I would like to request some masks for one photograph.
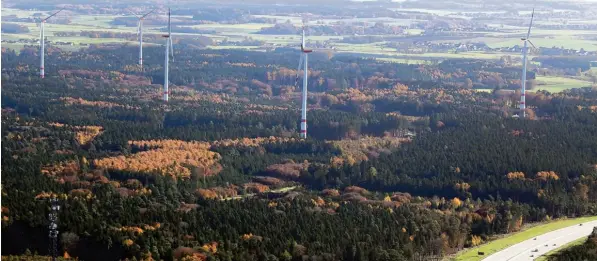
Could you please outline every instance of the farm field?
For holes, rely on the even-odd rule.
[[[384,42],[365,44],[351,44],[335,42],[348,35],[335,35],[333,36],[309,36],[308,41],[330,41],[329,46],[340,52],[345,52],[378,55],[386,55],[396,63],[401,61],[428,63],[428,60],[459,58],[482,59],[497,59],[506,54],[500,53],[474,52],[464,52],[456,53],[452,52],[411,54],[397,52],[392,48],[381,47]],[[222,40],[233,41],[242,41],[248,38],[259,41],[263,41],[265,44],[279,46],[293,45],[299,41],[299,35],[268,35],[256,34],[261,28],[274,26],[274,24],[265,23],[219,24],[201,24],[186,26],[194,29],[215,31],[214,34],[202,34],[216,41],[216,46],[210,46],[214,49],[249,49],[245,46],[233,45],[217,46]],[[70,17],[71,23],[67,25],[47,23],[46,30],[49,41],[73,42],[75,44],[120,43],[129,41],[115,38],[100,38],[94,39],[79,36],[69,37],[56,37],[53,33],[60,32],[105,31],[127,33],[136,33],[136,27],[114,26],[110,24],[118,15],[75,15]],[[595,33],[589,30],[547,30],[537,29],[534,41],[535,45],[544,47],[561,46],[578,49],[583,48],[588,51],[597,50],[597,42],[586,39],[581,39],[581,35],[590,35]],[[442,41],[445,42],[483,42],[493,48],[520,45],[519,39],[526,29],[525,27],[507,26],[502,28],[500,32],[474,32],[475,37]],[[365,18],[353,18],[309,20],[307,24],[326,24],[360,22],[372,23],[381,22],[392,25],[404,26],[407,35],[420,35],[424,30],[409,28],[411,24],[423,21],[414,19],[398,19],[387,17]],[[9,40],[30,39],[36,39],[39,35],[39,29],[35,23],[18,23],[28,27],[31,32],[24,34],[2,34],[3,39]],[[258,18],[276,19],[278,23],[289,21],[296,26],[300,25],[302,20],[300,16],[264,15],[253,15]],[[2,8],[3,15],[15,15],[20,18],[30,17],[39,12]],[[443,16],[454,15],[455,12],[447,10],[422,10],[410,8],[404,10],[421,12]],[[146,35],[158,34],[161,27],[151,26],[145,26]],[[5,46],[19,48],[20,44],[11,44]],[[174,33],[181,35],[199,35],[197,34],[184,34]],[[402,56],[397,59],[391,56]],[[190,16],[179,16],[187,18]]]
[[[575,88],[587,87],[592,85],[592,82],[586,81],[570,78],[561,77],[545,76],[539,76],[538,74],[536,81],[537,85],[533,91],[545,90],[551,92],[560,92],[564,90]]]

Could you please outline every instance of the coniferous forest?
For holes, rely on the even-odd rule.
[[[2,49],[2,238],[2,254],[8,260],[21,260],[23,254],[34,260],[48,254],[49,198],[58,198],[62,207],[58,215],[60,255],[85,260],[342,260],[346,261],[433,260],[522,229],[527,224],[560,218],[597,215],[597,90],[591,87],[556,93],[540,91],[527,94],[527,118],[514,117],[520,92],[498,90],[519,85],[519,69],[490,61],[450,60],[434,65],[406,65],[344,55],[314,53],[308,73],[308,139],[299,139],[300,87],[295,86],[297,51],[281,49],[270,52],[177,48],[170,69],[171,99],[167,104],[160,99],[163,72],[161,47],[146,47],[144,68],[136,65],[136,47],[131,45],[102,45],[70,52],[51,47],[46,56],[46,79],[38,78],[38,53],[32,46],[19,51]],[[550,258],[557,260],[581,260],[595,256],[595,236],[579,247]],[[472,91],[471,84],[491,85],[496,90],[489,93]]]

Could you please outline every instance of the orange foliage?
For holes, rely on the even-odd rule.
[[[147,231],[154,231],[160,228],[161,226],[161,224],[160,223],[156,223],[153,225],[149,225],[147,224],[143,226],[144,230]]]
[[[392,200],[390,196],[388,195],[386,195],[383,200],[385,202],[392,202]]]
[[[93,140],[96,137],[102,133],[103,129],[103,127],[99,126],[70,126],[65,124],[57,123],[49,123],[50,126],[61,128],[72,128],[72,129],[75,133],[75,139],[82,145],[86,144]]]
[[[91,141],[96,137],[102,133],[103,129],[103,127],[99,126],[79,126],[75,127],[77,130],[75,139],[80,143],[78,144],[87,144]]]
[[[216,242],[212,242],[210,243],[204,244],[202,247],[203,250],[210,253],[215,254],[217,251],[218,243]]]
[[[402,203],[408,203],[411,201],[412,197],[409,193],[405,193],[397,192],[398,193],[394,193],[391,197],[392,200],[395,201]]]
[[[321,197],[317,197],[317,199],[311,199],[312,202],[315,206],[320,207],[326,206],[325,205],[326,203],[325,202]]]
[[[252,182],[247,183],[243,184],[243,187],[247,192],[252,193],[262,193],[269,190],[269,187],[265,185],[258,183]]]
[[[472,246],[476,246],[480,245],[483,241],[481,237],[479,236],[472,235],[471,240],[471,244]]]
[[[275,164],[271,165],[266,168],[266,171],[285,177],[296,178],[300,177],[301,172],[308,169],[309,165],[308,161],[303,163],[293,163]]]
[[[67,105],[74,105],[72,104],[80,105],[91,106],[103,108],[107,108],[120,107],[130,109],[138,109],[137,107],[133,107],[128,105],[123,105],[107,101],[90,101],[80,98],[66,97],[62,97],[58,99],[62,101]]]
[[[340,204],[336,202],[329,202],[328,204],[331,209],[335,209],[339,208]]]
[[[69,197],[65,194],[59,194],[44,192],[42,192],[35,196],[35,199],[43,199],[56,198],[65,199]]]
[[[201,189],[201,188],[197,190],[197,193],[201,198],[206,199],[214,199],[218,197],[218,196],[214,191],[207,189]]]
[[[507,178],[510,180],[519,179],[524,180],[525,178],[525,174],[522,172],[511,172],[507,174]]]
[[[457,199],[456,197],[452,199],[451,204],[454,208],[457,208],[461,206],[462,205],[462,201],[458,198]]]
[[[257,147],[263,144],[277,144],[289,142],[295,142],[300,141],[294,138],[284,138],[271,136],[269,137],[250,138],[232,139],[228,139],[212,142],[212,145],[217,146],[229,146],[250,147]]]
[[[387,137],[362,137],[358,139],[348,139],[337,141],[331,141],[329,142],[341,151],[342,159],[334,158],[331,159],[333,165],[337,166],[345,162],[351,165],[362,161],[366,161],[370,158],[379,156],[379,154],[384,152],[388,153],[392,150],[396,148],[402,143],[411,141],[407,138]]]
[[[57,164],[54,165],[44,166],[41,168],[41,173],[51,177],[64,176],[71,176],[75,175],[79,172],[80,168],[79,164],[78,164],[73,160],[74,161],[61,162]]]
[[[335,189],[324,189],[322,192],[322,194],[326,196],[335,197],[340,195],[339,191]]]
[[[238,191],[239,187],[235,185],[231,185],[227,187],[214,187],[210,189],[215,192],[217,195],[217,196],[221,198],[234,197],[238,195]]]
[[[185,256],[181,259],[179,260],[184,261],[205,261],[207,260],[207,256],[205,254],[199,253],[194,253],[191,255]]]
[[[548,179],[559,180],[559,176],[553,171],[541,171],[536,174],[536,179],[543,180],[543,181],[547,181]]]
[[[93,193],[88,189],[74,189],[69,192],[69,193],[71,197],[73,197],[78,198],[76,197],[90,199],[93,195]]]
[[[153,172],[168,176],[175,177],[189,178],[191,174],[191,170],[186,165],[194,166],[206,170],[207,174],[215,174],[213,170],[218,170],[220,155],[209,150],[210,146],[207,142],[188,142],[177,140],[152,140],[150,141],[129,141],[130,145],[142,148],[146,146],[154,149],[137,153],[127,157],[123,156],[112,157],[94,160],[94,164],[101,168],[138,172],[149,173]]]
[[[253,238],[253,234],[251,233],[247,234],[244,234],[240,237],[244,240],[248,240],[252,238]]]
[[[116,228],[116,231],[123,232],[132,232],[133,234],[140,235],[144,233],[144,230],[139,227],[133,226],[123,226],[125,227]]]
[[[470,189],[470,184],[469,184],[465,182],[461,183],[456,183],[454,187],[456,190],[460,190],[467,191]]]
[[[369,194],[369,193],[366,189],[356,186],[348,186],[350,187],[346,187],[344,190],[345,193],[354,193],[365,194]]]
[[[176,260],[182,260],[195,261],[199,260],[203,261],[207,259],[205,255],[200,253],[196,250],[192,248],[179,246],[181,247],[179,247],[173,251],[173,258]]]

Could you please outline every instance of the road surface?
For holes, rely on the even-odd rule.
[[[597,221],[583,222],[581,227],[579,224],[549,232],[541,235],[519,243],[495,253],[482,260],[483,261],[531,261],[548,252],[568,243],[591,234],[593,227],[597,227]]]

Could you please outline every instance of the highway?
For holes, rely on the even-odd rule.
[[[561,246],[591,234],[593,227],[597,226],[597,221],[592,221],[590,222],[582,223],[582,226],[576,225],[552,231],[508,247],[485,258],[483,261],[527,261],[534,260],[540,256],[545,254],[550,251],[558,248]]]

